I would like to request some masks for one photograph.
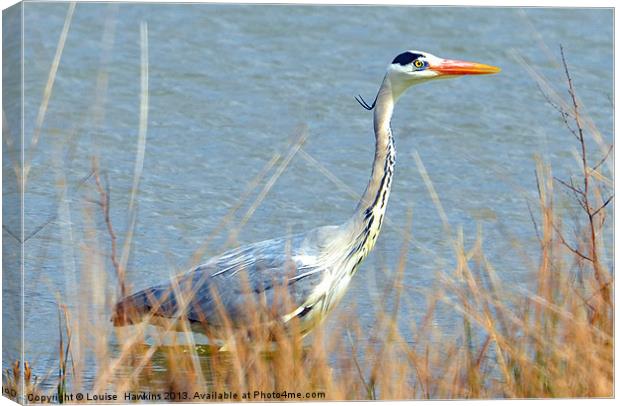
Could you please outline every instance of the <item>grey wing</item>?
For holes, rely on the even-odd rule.
[[[323,227],[309,233],[265,241],[241,247],[224,253],[190,271],[175,278],[171,282],[145,289],[121,301],[117,306],[117,314],[121,310],[118,306],[134,308],[140,314],[152,313],[162,317],[176,317],[181,314],[192,322],[206,323],[217,327],[222,321],[220,317],[223,310],[234,324],[244,324],[248,315],[255,314],[255,310],[247,307],[258,300],[281,317],[301,306],[314,289],[321,282],[325,269],[319,260],[323,238],[329,227]],[[282,303],[274,303],[278,296],[276,292],[279,285],[287,288],[290,300],[287,307]]]

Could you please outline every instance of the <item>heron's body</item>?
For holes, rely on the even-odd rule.
[[[163,284],[148,288],[121,300],[116,306],[113,320],[116,325],[132,324],[150,315],[152,324],[181,317],[189,321],[193,329],[200,331],[206,326],[214,331],[223,328],[222,312],[235,326],[242,326],[250,321],[254,310],[247,307],[253,303],[264,303],[272,310],[271,317],[285,323],[297,318],[303,333],[307,333],[326,316],[341,299],[351,279],[375,244],[382,226],[392,184],[395,160],[395,151],[390,123],[395,103],[403,92],[413,84],[439,77],[466,74],[495,73],[498,69],[485,65],[443,60],[432,55],[408,50],[397,57],[389,68],[373,105],[374,113],[375,153],[370,181],[352,217],[342,225],[321,227],[302,234],[268,240],[234,249],[212,258],[202,265]],[[278,295],[278,289],[285,289],[289,300],[282,301]],[[428,69],[419,68],[422,62]],[[436,72],[434,76],[423,70]]]

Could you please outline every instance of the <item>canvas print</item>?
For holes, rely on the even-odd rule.
[[[608,398],[614,396],[614,255],[613,8],[544,8],[215,4],[201,3],[46,2],[24,1],[3,10],[3,66],[2,395],[19,403],[129,403],[540,398]]]

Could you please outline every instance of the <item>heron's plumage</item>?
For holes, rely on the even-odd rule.
[[[275,304],[274,315],[284,318],[302,307],[327,274],[333,271],[331,256],[334,252],[332,248],[341,233],[337,226],[324,226],[305,233],[258,242],[227,251],[215,257],[168,282],[144,289],[120,301],[116,306],[115,317],[118,326],[138,320],[123,320],[118,317],[132,308],[139,318],[150,313],[157,317],[174,318],[182,315],[191,323],[203,323],[211,327],[222,327],[218,306],[236,324],[247,322],[249,298],[261,300],[269,307]],[[278,286],[287,287],[290,301],[287,306],[275,302],[274,295]]]
[[[153,316],[150,321],[157,319],[172,320],[178,318],[186,319],[193,327],[206,326],[217,330],[223,326],[222,313],[236,326],[241,326],[250,321],[256,310],[248,307],[253,303],[266,304],[272,318],[286,323],[295,318],[301,321],[302,334],[311,331],[341,299],[351,279],[375,244],[382,226],[391,188],[395,162],[395,150],[390,124],[395,103],[406,90],[413,85],[435,79],[468,74],[486,74],[499,72],[499,68],[481,64],[444,59],[418,51],[407,51],[396,57],[389,67],[373,104],[360,103],[365,108],[374,112],[375,153],[370,180],[353,216],[344,225],[320,227],[306,233],[268,240],[236,248],[212,258],[203,264],[162,284],[145,289],[123,299],[116,305],[113,319],[115,326],[138,322],[147,316]],[[277,294],[279,286],[286,291],[287,300],[282,301]]]

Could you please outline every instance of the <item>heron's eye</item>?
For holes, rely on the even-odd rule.
[[[420,68],[424,67],[425,65],[425,64],[421,59],[420,61],[419,59],[414,61],[414,66],[419,69]]]

